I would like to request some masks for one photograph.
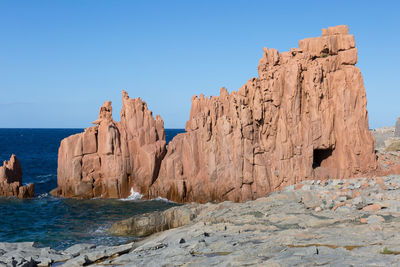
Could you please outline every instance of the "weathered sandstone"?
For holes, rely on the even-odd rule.
[[[258,67],[259,78],[252,78],[238,90],[230,93],[223,87],[218,97],[193,96],[189,120],[186,125],[186,132],[175,137],[168,145],[168,151],[162,163],[158,179],[150,188],[149,197],[161,196],[177,202],[195,201],[199,202],[231,200],[240,201],[261,197],[272,191],[279,190],[288,185],[295,184],[307,179],[349,178],[375,170],[377,166],[374,150],[374,139],[369,131],[366,94],[360,70],[355,65],[357,61],[357,51],[353,35],[349,35],[347,26],[337,26],[322,30],[322,37],[310,38],[299,41],[299,48],[294,48],[287,52],[280,53],[276,50],[264,48],[264,52]]]
[[[132,189],[137,192],[147,193],[149,187],[156,178],[162,159],[166,152],[166,145],[163,121],[158,115],[155,119],[145,103],[140,98],[132,99],[123,90],[123,106],[121,112],[121,121],[117,122],[112,119],[112,109],[110,101],[105,102],[100,109],[98,120],[94,121],[95,126],[87,128],[84,132],[70,136],[62,140],[59,150],[58,161],[58,187],[51,193],[58,196],[89,198],[93,197],[116,198],[128,197]]]
[[[0,166],[0,196],[14,196],[20,198],[30,198],[34,197],[34,183],[27,185],[22,185],[22,169],[19,161],[13,153],[9,161],[4,161],[2,166]]]

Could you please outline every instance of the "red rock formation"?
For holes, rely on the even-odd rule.
[[[140,98],[130,99],[125,91],[123,94],[123,104],[120,123],[113,121],[111,102],[107,101],[100,109],[98,121],[92,122],[97,125],[87,128],[84,132],[70,136],[62,140],[59,150],[58,161],[58,186],[51,194],[58,196],[88,198],[94,197],[115,198],[123,198],[129,196],[132,187],[136,192],[147,193],[150,186],[157,176],[162,159],[166,152],[165,134],[162,119],[158,116],[154,119],[151,112]]]
[[[357,63],[357,51],[353,35],[349,35],[347,26],[337,26],[322,30],[322,37],[304,39],[299,42],[299,47],[279,54],[277,50],[264,48],[264,52],[258,66],[259,78],[253,78],[237,91],[230,93],[222,87],[220,96],[207,98],[202,95],[193,97],[189,121],[186,125],[186,132],[175,137],[168,145],[168,152],[162,163],[158,179],[150,188],[149,197],[161,196],[177,202],[195,201],[199,202],[228,200],[239,201],[256,198],[289,185],[308,179],[345,178],[365,173],[377,168],[374,150],[374,140],[369,130],[365,91],[360,70],[353,65]]]
[[[20,198],[30,198],[34,197],[34,184],[31,184],[23,186],[22,183],[22,169],[19,161],[13,153],[9,161],[4,161],[2,166],[0,166],[0,196],[14,196]]]

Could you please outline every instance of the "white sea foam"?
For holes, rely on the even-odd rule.
[[[43,193],[38,196],[36,197],[39,198],[42,199],[40,198],[45,198],[49,197],[49,194],[47,193]]]
[[[54,176],[53,174],[46,174],[44,175],[38,175],[35,177],[42,178]]]
[[[41,180],[35,183],[41,184],[46,183],[51,181],[51,179],[49,178],[47,179]]]
[[[52,174],[48,174],[44,175],[39,175],[35,177],[38,178],[46,178],[39,181],[37,181],[34,183],[40,184],[50,182],[53,178],[54,175]]]
[[[136,192],[132,189],[134,188],[131,188],[131,193],[127,198],[121,199],[120,200],[126,201],[135,200],[139,200],[144,196],[138,192]]]
[[[169,203],[176,203],[176,202],[166,199],[168,198],[159,197],[161,196],[158,197],[150,200],[159,201],[161,201]]]
[[[101,226],[97,228],[94,232],[95,233],[105,233],[107,231],[108,227],[104,226]]]

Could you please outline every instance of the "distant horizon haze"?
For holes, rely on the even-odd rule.
[[[226,87],[229,92],[236,91],[252,77],[258,77],[257,66],[263,52],[263,47],[274,48],[283,53],[298,45],[298,40],[320,36],[322,28],[344,24],[349,26],[350,33],[354,34],[358,51],[358,65],[363,75],[367,96],[370,128],[393,126],[400,115],[400,55],[397,50],[400,45],[400,36],[396,29],[400,28],[399,1],[335,1],[335,4],[325,5],[318,1],[238,1],[124,1],[87,0],[83,1],[11,1],[0,1],[0,97],[0,128],[70,128],[81,129],[90,127],[97,118],[99,109],[105,101],[111,100],[113,104],[113,118],[119,122],[122,103],[122,90],[126,90],[131,98],[141,97],[152,111],[154,116],[161,115],[167,129],[183,129],[188,119],[193,95],[217,96],[221,87]]]

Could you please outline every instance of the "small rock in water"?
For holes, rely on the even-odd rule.
[[[181,238],[179,242],[179,244],[181,244],[186,243],[185,239]]]

